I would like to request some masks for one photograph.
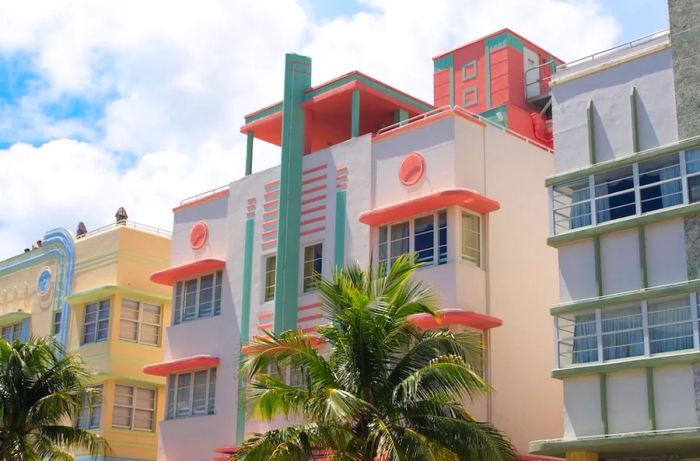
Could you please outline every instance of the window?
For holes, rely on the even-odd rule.
[[[156,389],[143,388],[117,384],[115,387],[115,398],[112,422],[113,427],[147,431],[152,431],[154,424],[156,393]]]
[[[656,301],[648,303],[648,316],[650,351],[653,354],[693,348],[693,329],[691,311],[688,296],[683,297]]]
[[[598,361],[597,330],[596,313],[589,313],[572,316],[561,316],[557,319],[558,333],[558,342],[560,361],[560,366]]]
[[[553,187],[553,201],[554,229],[555,233],[586,226],[591,225],[591,207],[589,182],[588,177],[575,181],[559,185]]]
[[[55,311],[53,314],[53,334],[58,336],[61,332],[62,311]]]
[[[173,316],[173,324],[178,324],[182,322],[191,321],[196,319],[220,314],[221,304],[222,270],[215,273],[203,276],[199,278],[176,283],[175,304],[175,308]]]
[[[2,327],[2,338],[9,343],[13,342],[21,339],[22,323],[13,324]]]
[[[77,422],[77,427],[81,429],[91,429],[100,428],[102,403],[102,385],[92,387],[92,392],[84,394],[82,409]]]
[[[472,60],[465,63],[462,68],[462,78],[464,81],[472,79],[477,76],[477,60]]]
[[[121,339],[145,344],[158,345],[160,341],[161,310],[161,306],[131,300],[123,298],[120,322],[119,337]]]
[[[109,332],[108,329],[109,325],[110,305],[110,300],[104,300],[99,302],[87,305],[85,309],[85,315],[83,333],[83,344],[93,343],[107,340]]]
[[[270,255],[265,258],[265,271],[264,300],[265,302],[272,301],[275,295],[276,265],[276,255]]]
[[[463,102],[462,106],[465,108],[473,106],[478,104],[478,91],[476,86],[470,86],[472,87],[465,88],[462,93],[463,97]]]
[[[211,414],[214,414],[215,404],[215,392],[216,368],[206,370],[202,370],[189,373],[179,374],[171,374],[168,379],[168,392],[167,419],[172,419]]]
[[[642,213],[646,213],[685,203],[684,195],[686,187],[689,203],[700,200],[700,149],[667,155],[632,165],[622,167],[553,186],[551,190],[552,198],[553,228],[555,234],[582,227],[618,219]],[[589,180],[594,182],[594,193],[592,198],[589,188]],[[682,158],[685,158],[685,177],[682,166]],[[595,217],[591,211],[595,207]]]
[[[303,291],[308,292],[314,290],[316,287],[316,279],[322,274],[323,256],[323,247],[322,243],[318,243],[304,248],[303,279]]]
[[[700,348],[694,341],[693,323],[695,319],[689,294],[670,298],[654,299],[623,307],[601,308],[594,312],[556,316],[559,367],[626,358]],[[690,296],[700,297],[699,293],[694,293]],[[696,314],[700,315],[700,304]],[[601,347],[604,354],[598,354]]]
[[[700,200],[700,149],[685,151],[685,157],[687,176],[687,183],[689,198],[689,202],[692,203]]]
[[[636,214],[634,183],[632,166],[628,166],[595,175],[596,216],[598,224],[600,223]]]
[[[416,256],[416,261],[428,265],[438,265],[447,263],[447,214],[445,209],[433,214],[417,218],[413,220],[380,227],[378,231],[379,242],[378,261],[380,270],[385,270],[387,266],[392,265],[399,256],[413,252]]]
[[[624,308],[602,313],[602,329],[603,352],[604,360],[616,359],[644,355],[644,337],[642,325],[642,315],[640,306],[632,306]]]
[[[462,259],[472,262],[478,266],[480,266],[480,257],[481,241],[480,237],[481,231],[481,219],[479,216],[464,212],[462,214]]]

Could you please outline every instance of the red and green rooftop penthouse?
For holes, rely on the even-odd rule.
[[[304,152],[308,154],[368,133],[375,133],[382,128],[434,109],[432,105],[359,72],[354,71],[322,84],[305,90],[302,103],[305,115],[305,128]],[[241,129],[242,133],[278,146],[282,145],[282,125],[283,103],[279,102],[244,116],[245,124]]]

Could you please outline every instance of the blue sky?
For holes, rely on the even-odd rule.
[[[185,197],[223,185],[243,175],[246,139],[238,131],[244,115],[281,98],[283,57],[285,52],[298,52],[312,57],[314,84],[356,69],[425,100],[432,100],[432,56],[507,26],[568,61],[667,27],[666,0],[430,0],[201,0],[197,2],[122,0],[115,2],[72,0],[70,6],[54,0],[3,1],[0,32],[0,260],[39,239],[48,228],[63,227],[73,230],[79,220],[94,229],[110,221],[117,207],[125,206],[135,221],[167,228],[172,224],[172,207]],[[279,163],[278,148],[256,143],[254,171]]]

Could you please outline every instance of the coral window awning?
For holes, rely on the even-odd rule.
[[[503,321],[498,318],[475,312],[459,309],[445,309],[439,311],[439,315],[435,317],[427,313],[414,315],[409,318],[419,327],[424,330],[428,329],[443,328],[457,324],[481,330],[485,330],[501,326]]]
[[[145,366],[143,370],[145,374],[157,376],[167,376],[172,373],[176,373],[198,369],[216,367],[219,363],[219,358],[209,355],[197,355],[169,361],[157,363]]]
[[[391,205],[362,213],[359,218],[362,223],[375,226],[382,225],[420,214],[438,210],[447,206],[457,205],[480,214],[486,214],[497,210],[501,207],[499,202],[484,196],[470,189],[457,188],[438,191]]]
[[[225,261],[220,259],[207,258],[176,266],[171,267],[151,274],[150,279],[153,282],[165,285],[172,286],[175,282],[217,270],[225,268]]]

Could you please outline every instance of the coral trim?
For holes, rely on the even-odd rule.
[[[452,205],[457,205],[481,214],[492,212],[500,209],[500,203],[469,189],[451,189],[435,192],[427,195],[363,213],[359,217],[360,222],[370,225],[381,225],[409,217],[428,212]]]
[[[219,363],[219,358],[208,355],[197,355],[165,362],[163,362],[147,365],[142,369],[145,374],[157,376],[167,376],[172,373],[193,370],[203,368],[209,368],[217,366]]]
[[[151,274],[150,279],[153,282],[165,285],[172,286],[175,282],[199,275],[214,271],[223,269],[226,264],[224,260],[210,258],[195,261],[178,266],[174,266]]]
[[[502,325],[502,320],[497,318],[475,312],[458,309],[445,309],[439,311],[439,315],[435,317],[427,313],[414,315],[409,318],[420,328],[425,329],[443,328],[450,325],[457,324],[483,330],[494,328]]]

